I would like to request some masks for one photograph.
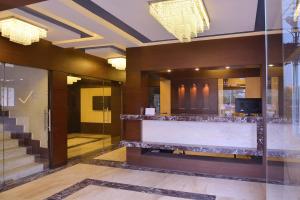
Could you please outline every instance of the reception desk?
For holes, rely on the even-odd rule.
[[[129,115],[121,115],[122,120],[141,120],[141,141],[122,141],[122,145],[129,147],[175,150],[184,150],[198,152],[204,152],[228,154],[259,156],[263,156],[263,126],[261,117],[228,117],[192,115],[164,116]]]

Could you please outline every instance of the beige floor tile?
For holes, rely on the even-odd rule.
[[[7,191],[0,194],[0,200],[27,200],[44,199],[70,186],[87,178],[96,179],[106,181],[122,183],[141,186],[152,187],[189,192],[205,194],[216,195],[218,200],[240,200],[244,199],[249,200],[256,200],[265,199],[265,193],[264,195],[265,186],[261,183],[249,182],[230,180],[210,178],[179,175],[153,172],[124,169],[84,164],[78,164],[73,166],[41,178],[26,184]],[[132,194],[132,192],[124,191],[120,192],[119,190],[106,188],[97,188],[91,187],[95,189],[85,194],[84,190],[73,195],[79,195],[77,199],[88,199],[88,196],[84,197],[84,195],[88,195],[94,192],[100,196],[104,195],[107,199],[112,199],[116,197],[108,198],[105,196],[110,194],[109,190],[114,190],[113,192],[118,197],[127,195],[133,199],[137,199],[135,195],[138,195],[139,199],[175,199],[170,197],[154,196],[147,194],[140,198],[139,194]],[[296,187],[285,187],[284,189],[289,191],[290,194],[298,195],[300,190]],[[267,188],[276,192],[271,195],[275,196],[279,194],[281,190],[278,185],[272,185]],[[299,200],[290,195],[288,200]],[[279,198],[278,200],[283,200]]]
[[[94,199],[101,200],[121,200],[119,199],[126,200],[182,200],[182,198],[167,197],[159,195],[142,193],[140,192],[130,191],[118,189],[109,188],[105,187],[93,186],[89,186],[73,194],[67,198],[65,199],[68,200],[96,200]]]
[[[121,147],[123,148],[120,148],[110,152],[97,157],[95,159],[105,160],[114,161],[125,162],[126,160],[126,147]]]

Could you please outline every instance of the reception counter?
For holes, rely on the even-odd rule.
[[[259,156],[263,156],[263,122],[261,117],[225,117],[201,115],[188,115],[166,116],[126,115],[121,115],[122,120],[141,120],[141,141],[122,141],[122,145],[129,147],[175,150],[182,150],[198,152],[203,152],[229,154]]]

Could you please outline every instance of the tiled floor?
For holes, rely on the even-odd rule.
[[[101,155],[95,158],[96,159],[112,161],[125,162],[126,160],[126,147],[122,147],[122,148],[117,149],[108,153]]]
[[[107,147],[111,145],[111,137],[110,135],[96,134],[89,134],[87,133],[83,134],[79,133],[71,133],[73,134],[68,134],[68,158],[71,158],[79,156],[96,151]]]
[[[206,199],[229,200],[263,200],[267,198],[271,200],[280,200],[284,199],[291,200],[299,200],[300,194],[300,189],[294,186],[271,185],[267,185],[263,183],[234,180],[196,176],[181,175],[172,173],[164,173],[142,170],[136,170],[117,167],[100,166],[95,164],[84,164],[80,163],[43,177],[10,190],[0,193],[0,200],[25,200],[46,199],[50,197],[53,199],[74,199],[87,200],[92,199],[115,200],[144,200],[160,200],[191,199]],[[121,148],[116,150],[92,159],[98,161],[101,159],[118,161],[119,162],[125,159],[126,148]],[[283,195],[283,190],[289,190],[290,195],[285,198],[281,198]],[[113,186],[102,185],[101,182],[108,183]],[[69,192],[68,188],[72,188],[72,192]],[[266,198],[266,188],[268,193]]]

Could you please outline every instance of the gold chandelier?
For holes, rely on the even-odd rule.
[[[0,31],[2,36],[5,37],[9,38],[10,41],[25,45],[30,45],[35,42],[37,42],[42,38],[46,38],[47,36],[47,30],[36,26],[34,25],[19,19],[13,17],[0,20]]]
[[[172,34],[179,40],[182,42],[190,42],[192,37],[197,37],[198,33],[201,33],[209,29],[210,25],[209,18],[206,9],[202,0],[155,0],[149,2],[150,13],[166,30]]]
[[[119,70],[125,70],[126,68],[126,58],[119,57],[121,58],[112,58],[108,59],[108,63],[110,64],[115,68]]]

